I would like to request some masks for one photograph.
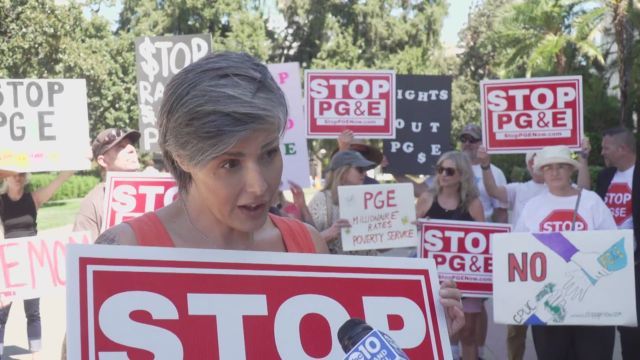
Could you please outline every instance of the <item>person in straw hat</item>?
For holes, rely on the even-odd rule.
[[[568,231],[615,230],[616,226],[611,213],[599,196],[594,192],[572,185],[572,176],[579,165],[569,148],[565,146],[549,146],[540,151],[535,158],[534,170],[542,173],[548,191],[531,199],[524,207],[514,231],[537,233]],[[541,359],[611,359],[614,345],[614,327],[608,326],[532,326],[532,333],[537,356]],[[573,281],[574,288],[583,296],[591,285],[586,275],[596,280],[609,273],[586,254],[582,253],[569,244],[550,241],[541,241],[567,261],[575,264],[585,273],[577,272]],[[555,297],[558,301],[552,305],[563,306],[566,301],[559,297]]]

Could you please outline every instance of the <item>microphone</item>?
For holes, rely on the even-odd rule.
[[[361,319],[355,318],[351,318],[344,323],[340,328],[337,335],[340,345],[346,354],[344,360],[367,360],[371,359],[380,360],[409,360],[409,358],[395,342],[386,334],[374,329]]]

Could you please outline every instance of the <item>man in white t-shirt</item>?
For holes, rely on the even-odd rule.
[[[611,212],[619,229],[634,229],[633,210],[640,205],[631,201],[635,191],[640,190],[633,187],[634,176],[640,176],[640,174],[635,174],[636,168],[636,141],[633,133],[627,129],[620,127],[605,131],[602,141],[602,156],[607,167],[599,173],[597,181],[596,192],[600,195]],[[623,359],[640,359],[640,327],[618,327],[622,351]],[[636,264],[635,268],[636,288],[636,301],[637,311],[640,316],[640,269],[636,239],[635,245],[636,251]]]
[[[506,204],[490,197],[487,193],[482,180],[482,175],[483,169],[477,156],[477,153],[482,141],[482,133],[480,127],[475,124],[466,124],[458,137],[461,151],[465,153],[470,159],[477,187],[479,191],[479,195],[483,208],[486,221],[491,222],[506,223],[508,219]],[[476,331],[479,357],[483,357],[484,349],[487,333],[487,321],[486,310],[483,305],[481,312],[480,325]],[[489,165],[485,170],[490,170],[499,185],[502,186],[506,185],[506,179],[503,172],[497,167],[493,165]]]
[[[467,124],[463,129],[458,138],[460,145],[461,151],[465,153],[470,159],[484,211],[486,221],[490,221],[503,223],[507,223],[507,204],[489,196],[482,181],[483,177],[482,172],[490,170],[498,186],[502,186],[506,185],[506,179],[504,173],[499,168],[494,165],[490,164],[486,166],[481,165],[478,155],[478,151],[481,145],[482,139],[482,135],[480,127],[474,124]]]

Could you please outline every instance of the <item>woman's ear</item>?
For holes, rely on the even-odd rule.
[[[182,170],[186,172],[191,173],[193,168],[189,163],[180,157],[175,155],[173,155],[173,157],[176,163]]]

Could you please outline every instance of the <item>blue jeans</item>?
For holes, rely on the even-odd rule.
[[[41,350],[41,321],[39,309],[40,309],[39,298],[34,299],[28,299],[23,301],[27,323],[27,334],[29,342],[29,347],[31,352],[36,352]],[[4,343],[4,337],[5,329],[11,306],[10,304],[0,309],[0,360],[2,355],[2,347]]]

